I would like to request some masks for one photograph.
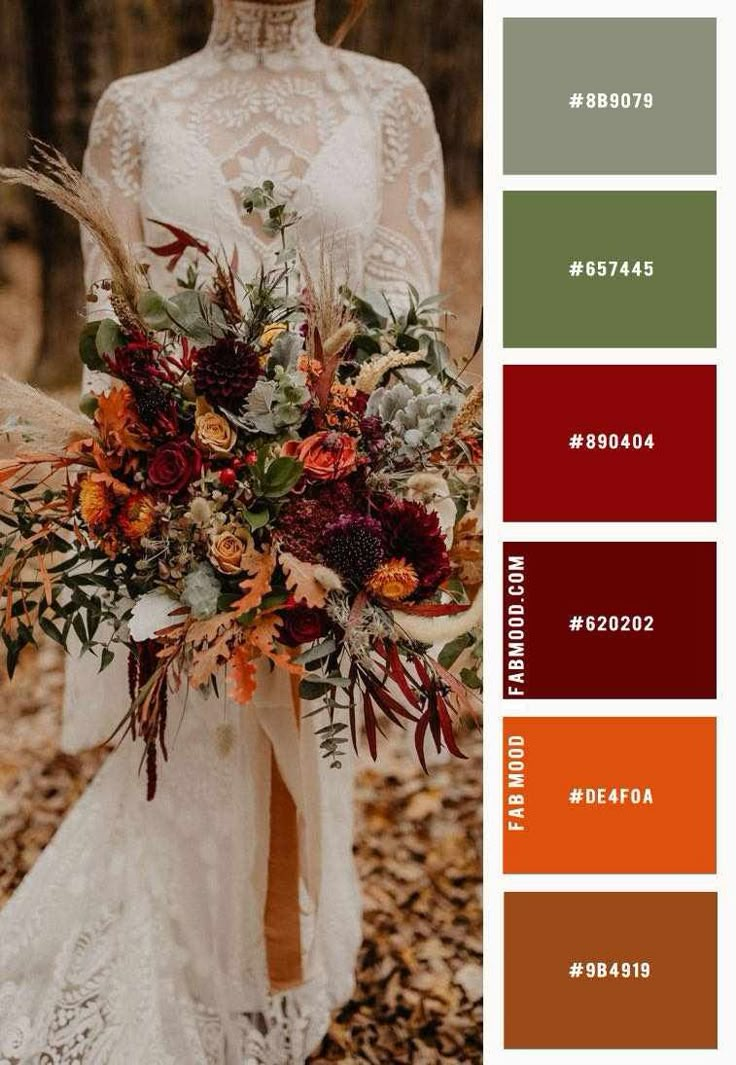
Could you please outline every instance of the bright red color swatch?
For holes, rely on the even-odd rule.
[[[506,521],[714,521],[716,517],[716,370],[714,366],[560,365],[526,365],[504,367],[504,516]]]

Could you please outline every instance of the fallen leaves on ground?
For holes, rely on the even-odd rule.
[[[366,768],[359,774],[356,791],[356,858],[365,896],[364,933],[354,998],[335,1014],[330,1032],[309,1065],[368,1062],[377,1065],[481,1062],[481,885],[480,880],[481,754],[476,733],[462,737],[468,761],[436,759],[427,778],[413,761],[410,740],[393,732],[376,767]],[[50,644],[24,656],[12,685],[0,679],[0,906],[9,898],[106,757],[99,750],[71,757],[58,751],[59,708],[63,683],[61,652]]]
[[[413,762],[410,743],[392,742],[389,758],[380,757],[378,767],[362,771],[357,782],[356,858],[365,896],[364,940],[359,959],[355,998],[335,1015],[332,1027],[319,1052],[310,1058],[311,1065],[333,1062],[410,1063],[478,1063],[482,1061],[481,876],[481,792],[482,770],[480,743],[476,735],[462,739],[468,761],[435,761],[427,778]]]

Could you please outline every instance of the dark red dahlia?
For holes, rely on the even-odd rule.
[[[381,524],[373,518],[357,514],[349,514],[341,517],[327,526],[324,530],[321,548],[322,557],[327,566],[335,570],[344,580],[357,587],[362,587],[384,559],[384,538]]]
[[[395,499],[385,499],[378,508],[376,515],[384,534],[386,554],[389,558],[402,559],[413,566],[420,584],[411,598],[417,599],[425,598],[431,594],[449,577],[451,570],[449,557],[437,514],[429,510],[420,503]]]
[[[212,405],[237,414],[242,407],[244,401],[255,385],[261,372],[259,354],[247,343],[231,338],[221,338],[211,346],[197,350],[193,378],[196,391]]]

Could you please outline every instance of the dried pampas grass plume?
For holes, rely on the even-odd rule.
[[[334,244],[329,248],[324,240],[320,243],[317,275],[313,273],[303,252],[299,257],[299,265],[302,282],[306,295],[305,300],[308,316],[308,324],[311,342],[316,330],[323,345],[328,338],[334,338],[350,322],[351,314],[340,295],[338,283],[335,276],[334,263],[336,259]]]
[[[87,229],[98,244],[109,267],[112,286],[111,303],[123,326],[138,329],[142,328],[137,309],[138,298],[143,289],[143,280],[136,260],[130,247],[120,234],[113,219],[100,194],[88,179],[71,165],[61,153],[39,142],[34,142],[34,149],[29,166],[22,169],[0,167],[0,180],[9,184],[22,185],[32,190],[71,216]]]
[[[88,420],[32,386],[0,373],[0,428],[6,432],[18,432],[38,445],[52,449],[62,449],[76,440],[88,439],[94,435],[94,428]]]

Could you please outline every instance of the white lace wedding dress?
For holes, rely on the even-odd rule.
[[[352,764],[332,771],[322,762],[310,719],[296,726],[287,683],[265,677],[253,704],[245,708],[190,693],[172,697],[171,736],[180,728],[152,804],[138,775],[140,748],[127,740],[114,752],[0,916],[0,1065],[289,1065],[303,1061],[327,1032],[330,1010],[350,998],[360,933],[360,895],[352,860]],[[310,255],[325,237],[353,286],[404,298],[407,279],[424,293],[437,291],[443,196],[441,152],[427,95],[416,78],[400,66],[322,45],[315,32],[313,0],[287,4],[218,0],[210,42],[201,52],[165,69],[118,80],[104,94],[93,122],[85,168],[136,245],[165,243],[168,235],[151,220],[169,221],[238,255],[240,275],[247,277],[272,256],[275,245],[240,207],[240,190],[271,177],[304,217],[299,238]],[[269,991],[263,923],[269,839],[271,749],[298,809],[300,838],[303,985],[282,993]],[[101,675],[89,655],[69,667],[63,741],[73,751],[106,738],[128,704],[124,655]],[[235,728],[236,742],[227,757],[217,753],[215,732],[224,720]],[[86,277],[90,283],[105,276],[105,265],[86,241]],[[174,283],[162,260],[152,260],[153,287],[170,291]]]

